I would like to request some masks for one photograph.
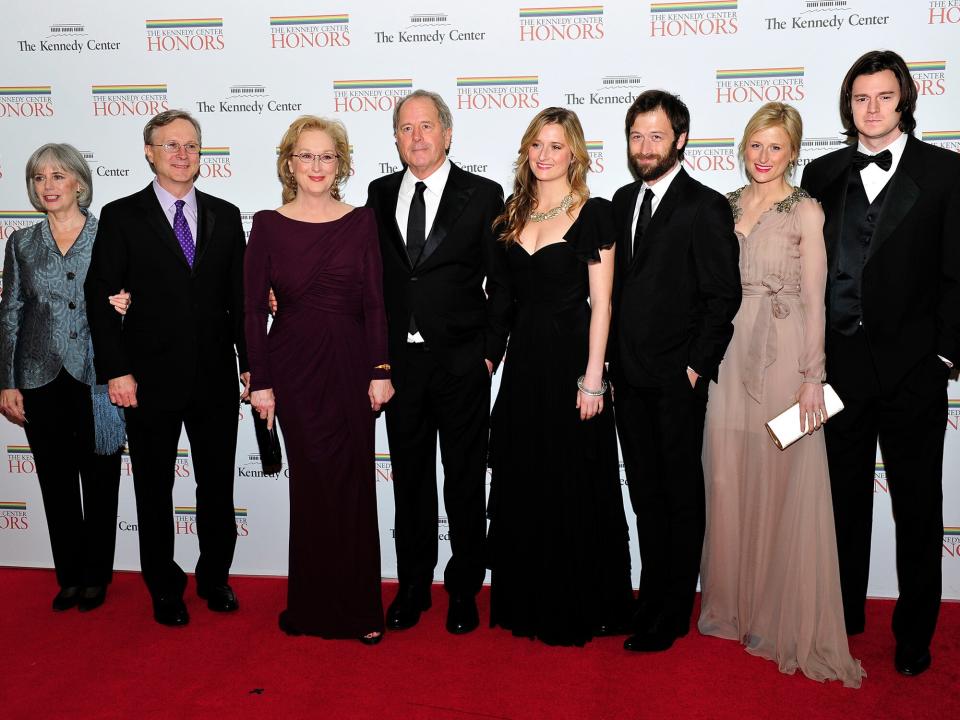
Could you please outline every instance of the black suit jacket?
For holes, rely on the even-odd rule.
[[[882,387],[890,388],[925,358],[935,353],[960,364],[960,156],[909,137],[897,169],[887,185],[887,192],[870,246],[862,278],[861,296],[863,328],[867,336]],[[828,284],[835,275],[848,178],[856,143],[809,162],[804,171],[801,186],[822,203],[825,214],[824,234],[828,259]],[[831,356],[828,336],[827,359]]]
[[[614,383],[625,381],[636,387],[660,387],[684,377],[688,365],[703,377],[716,380],[718,367],[733,333],[732,321],[741,303],[739,248],[729,203],[722,195],[695,180],[681,168],[661,200],[645,232],[641,251],[631,259],[632,217],[642,183],[638,181],[619,189],[612,200],[617,233],[614,282],[614,310],[609,351],[610,373]]]
[[[384,291],[391,359],[396,360],[407,338],[410,313],[414,314],[420,332],[442,366],[455,375],[465,375],[488,358],[496,366],[502,358],[506,345],[511,298],[508,290],[504,249],[493,235],[492,222],[503,210],[503,191],[498,183],[465,171],[451,164],[449,176],[419,262],[413,268],[395,217],[403,170],[370,182],[367,203],[376,214],[383,263]]]
[[[239,210],[234,205],[197,190],[198,216],[195,263],[191,269],[150,184],[144,190],[104,206],[85,287],[98,382],[132,373],[138,384],[137,397],[141,408],[180,409],[200,398],[209,403],[238,402],[238,354],[240,371],[248,370],[243,330],[242,266],[245,242]],[[125,318],[116,313],[106,298],[123,288],[131,293],[132,304]]]

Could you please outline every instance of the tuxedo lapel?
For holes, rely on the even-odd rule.
[[[462,213],[473,193],[473,188],[462,182],[465,174],[456,165],[451,165],[450,172],[439,203],[436,215],[417,265],[425,263],[446,238],[450,229]]]
[[[856,149],[856,145],[852,145],[836,154],[834,163],[825,172],[826,179],[821,191],[816,199],[820,202],[825,215],[824,236],[829,269],[832,277],[836,269],[836,263],[839,256],[837,250],[842,238],[843,219],[846,201],[848,180],[851,169],[852,157]]]
[[[140,194],[140,204],[144,211],[144,216],[147,222],[164,245],[172,252],[188,271],[189,266],[171,225],[164,212],[150,184]]]
[[[656,212],[652,216],[643,236],[640,250],[631,262],[632,267],[640,267],[649,253],[651,246],[662,238],[665,229],[674,211],[678,206],[684,194],[685,187],[688,181],[688,176],[682,168],[670,184],[667,191],[659,202]]]
[[[387,184],[384,191],[378,199],[380,217],[384,219],[383,225],[388,229],[389,240],[398,256],[407,266],[411,266],[410,260],[404,240],[396,219],[399,191],[403,175],[402,171],[393,174],[387,178]]]
[[[198,225],[196,243],[196,254],[193,269],[196,270],[200,263],[206,250],[210,244],[213,237],[216,215],[210,208],[204,195],[200,192],[196,190],[196,194],[198,205]]]
[[[922,172],[914,143],[920,142],[910,136],[897,168],[887,186],[887,195],[884,201],[874,234],[868,249],[867,262],[874,256],[881,246],[892,234],[905,218],[919,198],[920,188],[915,178]]]

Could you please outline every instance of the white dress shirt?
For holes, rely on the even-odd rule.
[[[644,181],[641,186],[633,212],[631,228],[631,238],[635,235],[638,218],[643,197],[647,189],[652,190],[653,194],[651,201],[651,219],[656,211],[662,198],[666,193],[673,180],[679,172],[682,165],[678,162],[668,173],[664,175],[653,185],[649,185]]]
[[[903,133],[886,147],[878,151],[868,150],[862,143],[858,143],[858,151],[866,155],[875,155],[884,150],[890,150],[892,157],[892,162],[889,170],[884,170],[875,163],[870,164],[860,171],[861,179],[869,202],[873,202],[883,189],[896,170],[903,153],[908,138],[907,133]]]
[[[425,213],[425,239],[429,236],[435,219],[442,194],[450,173],[451,162],[447,158],[441,166],[426,178],[420,180],[407,168],[403,176],[399,190],[397,206],[395,215],[398,228],[405,244],[407,240],[406,236],[410,206],[415,193],[415,186],[417,182],[424,182],[426,186],[424,193]],[[413,343],[423,343],[425,338],[418,332],[414,334],[408,333],[407,341]]]

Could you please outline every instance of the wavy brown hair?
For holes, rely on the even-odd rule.
[[[567,172],[567,178],[576,201],[566,213],[572,216],[572,211],[584,203],[589,197],[589,190],[586,183],[586,176],[590,166],[590,161],[582,126],[576,113],[565,108],[550,107],[543,110],[535,116],[522,136],[521,143],[514,165],[515,174],[512,196],[508,199],[504,212],[494,220],[494,227],[500,230],[500,240],[508,245],[518,241],[519,234],[525,226],[532,211],[536,208],[538,201],[537,189],[538,184],[529,164],[529,149],[544,126],[550,124],[560,125],[573,157]]]
[[[289,162],[292,158],[295,147],[302,133],[311,130],[318,130],[328,134],[333,141],[338,159],[334,182],[330,192],[334,200],[341,200],[341,186],[349,175],[351,162],[350,149],[346,128],[340,121],[312,115],[305,115],[296,119],[285,132],[279,147],[277,162],[277,174],[282,186],[282,199],[284,204],[291,202],[297,196],[297,187],[296,178],[289,168]]]

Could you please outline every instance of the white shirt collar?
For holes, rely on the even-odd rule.
[[[195,216],[197,213],[196,189],[192,185],[187,194],[180,199],[161,186],[157,178],[155,177],[152,184],[155,193],[162,207],[166,210],[173,209],[175,202],[179,199],[184,200],[186,207],[192,210]]]
[[[412,192],[414,187],[417,182],[424,182],[430,192],[438,196],[441,196],[450,173],[451,163],[448,157],[432,174],[422,180],[416,177],[411,171],[409,167],[405,170],[403,178],[401,191],[407,188]]]
[[[641,186],[641,194],[648,188],[653,191],[655,198],[659,200],[664,196],[673,180],[682,168],[682,163],[678,162],[669,172],[664,175],[653,185],[648,185],[645,180]]]
[[[889,172],[894,172],[903,153],[908,139],[908,133],[901,133],[898,137],[885,147],[876,151],[872,151],[866,148],[863,143],[858,141],[858,151],[867,155],[875,155],[886,150],[890,150],[892,157],[892,163]]]

